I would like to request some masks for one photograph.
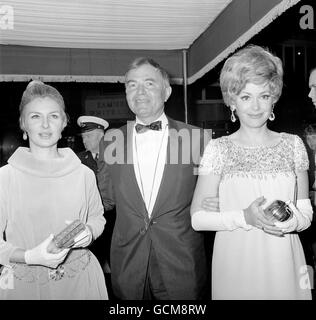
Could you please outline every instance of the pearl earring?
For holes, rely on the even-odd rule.
[[[27,140],[28,137],[26,132],[24,130],[23,134],[22,138],[23,136],[23,140]]]

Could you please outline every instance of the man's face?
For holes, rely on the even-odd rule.
[[[306,137],[306,141],[308,145],[312,150],[316,151],[316,134],[308,134]]]
[[[130,110],[141,120],[147,124],[155,120],[163,113],[164,107],[164,103],[169,97],[171,93],[171,87],[164,81],[160,71],[148,64],[145,64],[129,71],[126,78],[126,97]]]
[[[310,91],[308,97],[310,97],[311,98],[314,105],[316,108],[316,70],[315,70],[310,74],[309,81],[309,85]]]
[[[99,143],[101,139],[104,134],[102,129],[96,129],[94,130],[93,130],[85,132],[82,133],[82,137],[83,143],[87,151],[89,151],[93,153],[98,153],[99,151]]]

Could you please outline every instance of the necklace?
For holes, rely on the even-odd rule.
[[[167,124],[164,129],[164,131],[161,139],[157,157],[155,162],[154,173],[153,179],[151,184],[151,188],[148,206],[147,209],[149,212],[152,199],[153,190],[156,178],[157,169],[161,151],[164,139],[167,129],[168,124]],[[138,171],[141,188],[141,193],[144,200],[145,202],[145,194],[144,190],[143,181],[141,173],[140,168],[138,153],[136,138],[136,133],[134,136],[135,151],[137,163],[137,169]]]

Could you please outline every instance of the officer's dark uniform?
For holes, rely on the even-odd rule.
[[[94,171],[95,175],[97,175],[97,162],[93,157],[92,153],[89,151],[81,151],[83,152],[79,152],[77,155],[83,164],[87,166],[92,170]]]
[[[111,297],[112,292],[111,288],[110,271],[109,263],[111,238],[113,228],[115,220],[115,212],[111,211],[105,213],[105,217],[107,221],[105,228],[102,234],[96,241],[91,244],[89,248],[95,255],[98,259],[101,265],[105,275],[107,288],[108,289],[109,297]],[[78,118],[77,123],[80,127],[82,133],[94,130],[99,129],[105,130],[108,126],[108,122],[101,118],[90,116],[82,116]],[[86,150],[78,153],[77,155],[83,164],[90,168],[94,173],[97,178],[98,163],[98,159],[93,157],[93,155],[90,150]]]

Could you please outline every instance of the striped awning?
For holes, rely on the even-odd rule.
[[[153,0],[32,0],[5,0],[0,2],[0,81],[27,81],[35,78],[47,81],[118,82],[122,82],[128,63],[137,56],[151,56],[166,67],[175,83],[182,83],[183,73],[183,52],[186,52],[188,68],[188,84],[192,83],[202,76],[281,14],[301,0]]]

